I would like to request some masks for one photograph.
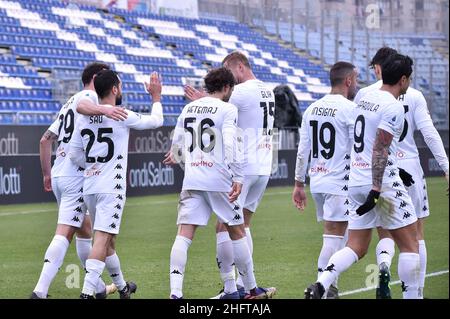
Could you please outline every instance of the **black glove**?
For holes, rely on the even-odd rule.
[[[408,172],[401,168],[399,168],[399,173],[400,177],[402,180],[405,186],[408,187],[413,186],[411,185],[416,183],[415,182],[412,177],[412,175],[408,173]]]
[[[359,216],[362,216],[370,211],[375,207],[380,196],[380,192],[373,190],[371,190],[364,204],[357,209],[356,212]]]

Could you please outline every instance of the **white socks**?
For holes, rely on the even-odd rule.
[[[392,263],[392,260],[395,254],[395,243],[392,239],[388,238],[384,238],[378,242],[378,244],[376,248],[376,253],[377,263],[379,267],[381,263],[385,263],[389,269]]]
[[[419,254],[413,253],[400,253],[399,257],[398,270],[398,274],[402,283],[403,299],[418,299],[420,266],[420,258]]]
[[[182,290],[185,268],[187,261],[187,253],[192,241],[189,239],[181,236],[177,236],[174,243],[172,247],[170,258],[170,280],[171,294],[179,298],[183,296]]]
[[[106,257],[105,261],[105,265],[112,280],[115,285],[118,289],[120,291],[124,289],[126,285],[121,268],[120,261],[118,256],[115,252],[113,255]]]
[[[247,238],[240,238],[242,239],[232,241],[233,247],[234,257],[235,263],[239,273],[242,278],[243,284],[246,291],[249,291],[257,287],[255,278],[253,270],[253,262],[251,254],[247,242]]]
[[[216,258],[220,273],[221,278],[224,285],[224,293],[230,294],[236,292],[237,290],[235,278],[234,262],[233,245],[228,232],[220,232],[216,234],[217,242],[217,254]]]
[[[319,278],[318,280],[323,286],[327,291],[331,285],[341,273],[348,269],[353,264],[357,262],[359,258],[355,252],[349,247],[345,247],[345,248],[335,253],[330,259],[327,267]]]
[[[324,270],[327,266],[332,255],[338,251],[343,248],[341,244],[345,241],[343,236],[323,235],[323,244],[318,260],[318,279]]]
[[[95,259],[88,259],[86,262],[86,273],[83,286],[82,293],[87,295],[94,296],[95,293],[98,286],[98,282],[100,278],[105,267],[105,263],[99,260]]]
[[[52,241],[46,251],[44,259],[44,263],[39,280],[34,290],[35,293],[41,298],[47,298],[48,290],[50,285],[63,263],[64,258],[70,243],[64,236],[59,235],[55,235]]]
[[[76,251],[79,259],[81,263],[83,269],[86,270],[86,259],[87,261],[89,255],[92,248],[92,238],[80,238],[76,237]],[[100,293],[105,291],[106,287],[104,281],[100,278],[96,289],[96,293]]]
[[[427,263],[427,251],[426,247],[425,240],[419,240],[419,245],[420,265],[419,286],[419,298],[423,300],[423,293],[425,282],[426,271]]]
[[[251,232],[250,228],[245,228],[246,235],[247,241],[248,246],[250,251],[250,254],[253,255],[253,242],[251,234]],[[236,284],[241,287],[244,287],[244,284],[242,279],[240,275],[239,277],[239,273],[238,273],[236,281]]]

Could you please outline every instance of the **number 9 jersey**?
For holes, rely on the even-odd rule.
[[[76,121],[80,115],[76,110],[77,105],[83,100],[86,99],[97,105],[98,103],[98,98],[96,92],[89,90],[84,90],[72,96],[61,109],[56,120],[48,129],[48,130],[58,136],[57,142],[59,143],[56,152],[56,158],[51,173],[52,177],[83,177],[83,169],[73,163],[68,157],[70,143],[74,133]]]

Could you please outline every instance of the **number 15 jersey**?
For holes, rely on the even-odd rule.
[[[162,105],[158,102],[153,104],[152,115],[143,115],[127,110],[128,116],[126,120],[122,121],[117,121],[110,119],[103,115],[93,116],[80,116],[76,125],[76,129],[71,146],[71,158],[73,153],[77,153],[84,152],[85,163],[83,195],[98,194],[126,194],[126,182],[128,151],[129,129],[145,130],[159,127],[163,124]]]
[[[304,172],[299,172],[303,180],[306,170],[306,163],[308,155],[311,151],[311,160],[309,173],[311,181],[310,180],[311,193],[323,193],[337,195],[347,195],[350,170],[350,150],[353,133],[353,111],[356,105],[341,95],[326,95],[321,99],[310,105],[304,113],[300,135],[300,142],[298,152],[298,157],[306,162],[302,165]]]

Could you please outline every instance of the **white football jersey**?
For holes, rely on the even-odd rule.
[[[356,105],[341,95],[327,95],[315,102],[308,107],[303,116],[300,134],[300,141],[298,152],[303,154],[302,158],[307,158],[309,153],[311,153],[311,159],[309,172],[310,180],[311,193],[324,193],[338,195],[347,195],[350,170],[350,154],[353,136],[353,127],[354,123],[353,112]],[[304,168],[306,171],[306,164]]]
[[[239,158],[238,149],[242,145],[242,141],[237,137],[238,130],[237,126],[238,112],[235,106],[213,97],[204,97],[185,106],[178,118],[172,145],[179,147],[184,155],[185,169],[182,190],[194,190],[220,192],[230,192],[233,180],[242,183],[242,167],[236,162]]]
[[[387,165],[383,177],[383,184],[394,182],[398,181],[398,168],[396,154],[398,150],[398,142],[402,133],[405,116],[403,106],[391,93],[380,90],[376,90],[366,94],[359,102],[354,111],[353,119],[355,119],[354,130],[354,144],[352,148],[351,156],[350,187],[372,185],[372,156],[377,130],[381,129],[393,135],[394,137],[389,149],[389,153]]]
[[[75,109],[82,99],[87,99],[96,104],[98,104],[98,98],[96,92],[89,90],[84,90],[72,96],[61,109],[56,120],[48,129],[50,131],[58,136],[57,142],[59,143],[56,152],[56,157],[51,173],[52,177],[68,177],[83,176],[83,170],[72,162],[68,157],[70,143],[76,127],[76,121],[80,115]]]
[[[126,194],[126,183],[129,133],[130,129],[142,130],[156,128],[163,124],[162,111],[162,107],[160,103],[153,103],[152,115],[143,115],[127,110],[128,116],[126,120],[122,121],[117,121],[110,119],[103,115],[91,116],[80,116],[77,122],[75,131],[71,147],[71,152],[79,150],[84,151],[85,155],[85,162],[83,194],[85,195],[106,193],[104,194]]]
[[[398,149],[396,155],[399,160],[404,159],[419,158],[419,153],[414,137],[414,132],[429,126],[434,126],[427,105],[426,99],[421,92],[411,87],[409,87],[406,94],[399,97],[398,101],[403,104],[405,115],[404,127],[399,142]],[[355,101],[358,104],[359,99],[369,92],[379,89],[382,87],[383,82],[381,80],[359,91]]]
[[[235,86],[229,102],[237,107],[238,111],[238,127],[243,131],[244,151],[244,161],[243,165],[244,175],[257,175],[270,176],[272,169],[272,147],[275,106],[275,100],[273,92],[262,81],[256,80],[249,80],[245,82]]]

